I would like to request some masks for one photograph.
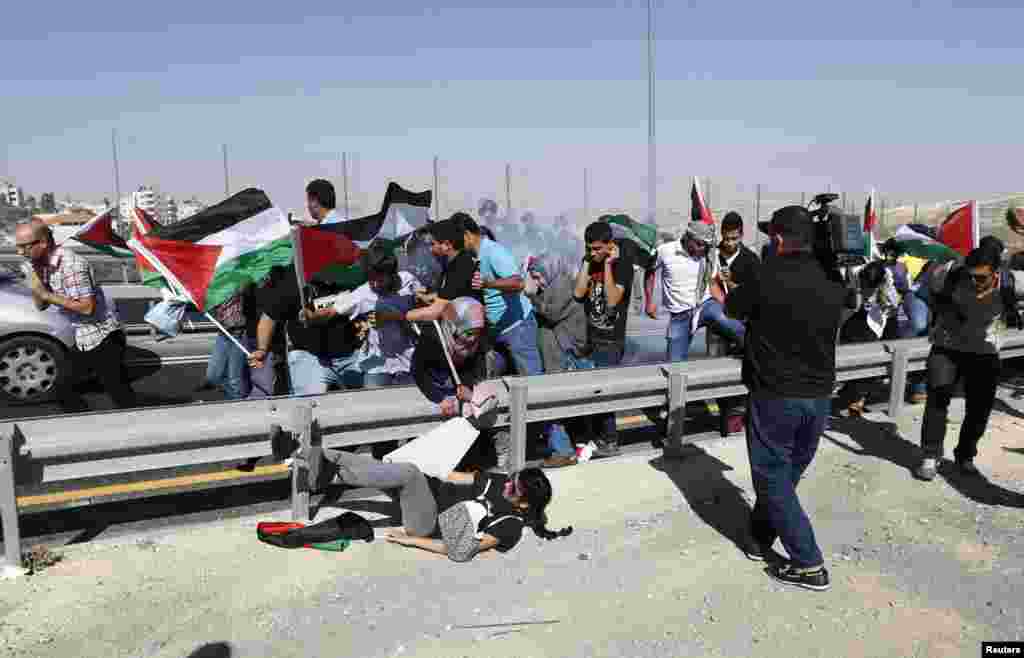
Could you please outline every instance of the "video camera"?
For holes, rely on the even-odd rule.
[[[861,219],[858,215],[845,213],[832,207],[832,203],[839,199],[839,195],[834,193],[825,193],[814,196],[807,207],[814,223],[814,251],[827,270],[836,271],[846,268],[865,264],[865,236]]]

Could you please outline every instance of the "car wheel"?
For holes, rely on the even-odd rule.
[[[20,336],[0,342],[0,399],[8,403],[30,404],[49,401],[55,398],[71,372],[71,362],[63,346],[50,339],[34,336]]]

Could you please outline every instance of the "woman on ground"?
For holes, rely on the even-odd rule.
[[[548,540],[570,535],[572,527],[552,532],[546,528],[546,508],[552,497],[552,487],[544,472],[537,468],[528,468],[509,475],[480,473],[468,474],[453,472],[444,480],[423,474],[416,465],[408,463],[386,463],[365,455],[314,446],[299,452],[298,459],[307,466],[310,489],[315,491],[326,478],[337,475],[345,484],[388,491],[399,501],[404,528],[386,534],[387,541],[449,556],[453,561],[466,562],[479,553],[494,549],[503,553],[513,549],[519,541],[524,527],[529,526],[537,536]]]

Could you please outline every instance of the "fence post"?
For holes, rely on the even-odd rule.
[[[300,458],[293,461],[292,476],[292,517],[293,521],[309,522],[309,509],[310,489],[308,479],[308,470]],[[309,448],[312,442],[313,417],[311,404],[307,403],[297,406],[292,410],[291,425],[290,429],[297,437],[301,450]]]
[[[898,419],[903,410],[909,362],[909,355],[906,347],[897,347],[893,349],[890,367],[890,393],[888,415],[890,419]]]
[[[4,547],[4,560],[0,561],[0,577],[9,577],[23,573],[21,555],[21,544],[15,485],[15,471],[14,425],[0,425],[0,521],[2,519]]]
[[[528,387],[526,382],[520,379],[510,381],[510,402],[509,406],[510,418],[511,452],[509,466],[511,473],[520,470],[524,467],[526,459],[527,429],[527,407]]]
[[[668,372],[668,400],[667,433],[663,447],[663,455],[667,457],[680,456],[682,452],[684,433],[686,406],[687,375],[677,372]]]

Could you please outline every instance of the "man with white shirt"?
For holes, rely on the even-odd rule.
[[[336,212],[336,195],[334,185],[326,180],[318,179],[309,183],[306,188],[307,202],[307,210],[314,224],[325,225],[341,222],[345,220]]]
[[[687,360],[693,334],[700,326],[713,326],[730,339],[742,340],[743,324],[725,317],[723,310],[724,295],[715,276],[715,265],[709,255],[715,233],[713,225],[691,220],[681,241],[663,244],[657,248],[653,264],[645,274],[646,313],[653,319],[657,319],[657,305],[653,299],[655,278],[661,276],[663,302],[670,315],[666,338],[666,359],[671,362]]]

